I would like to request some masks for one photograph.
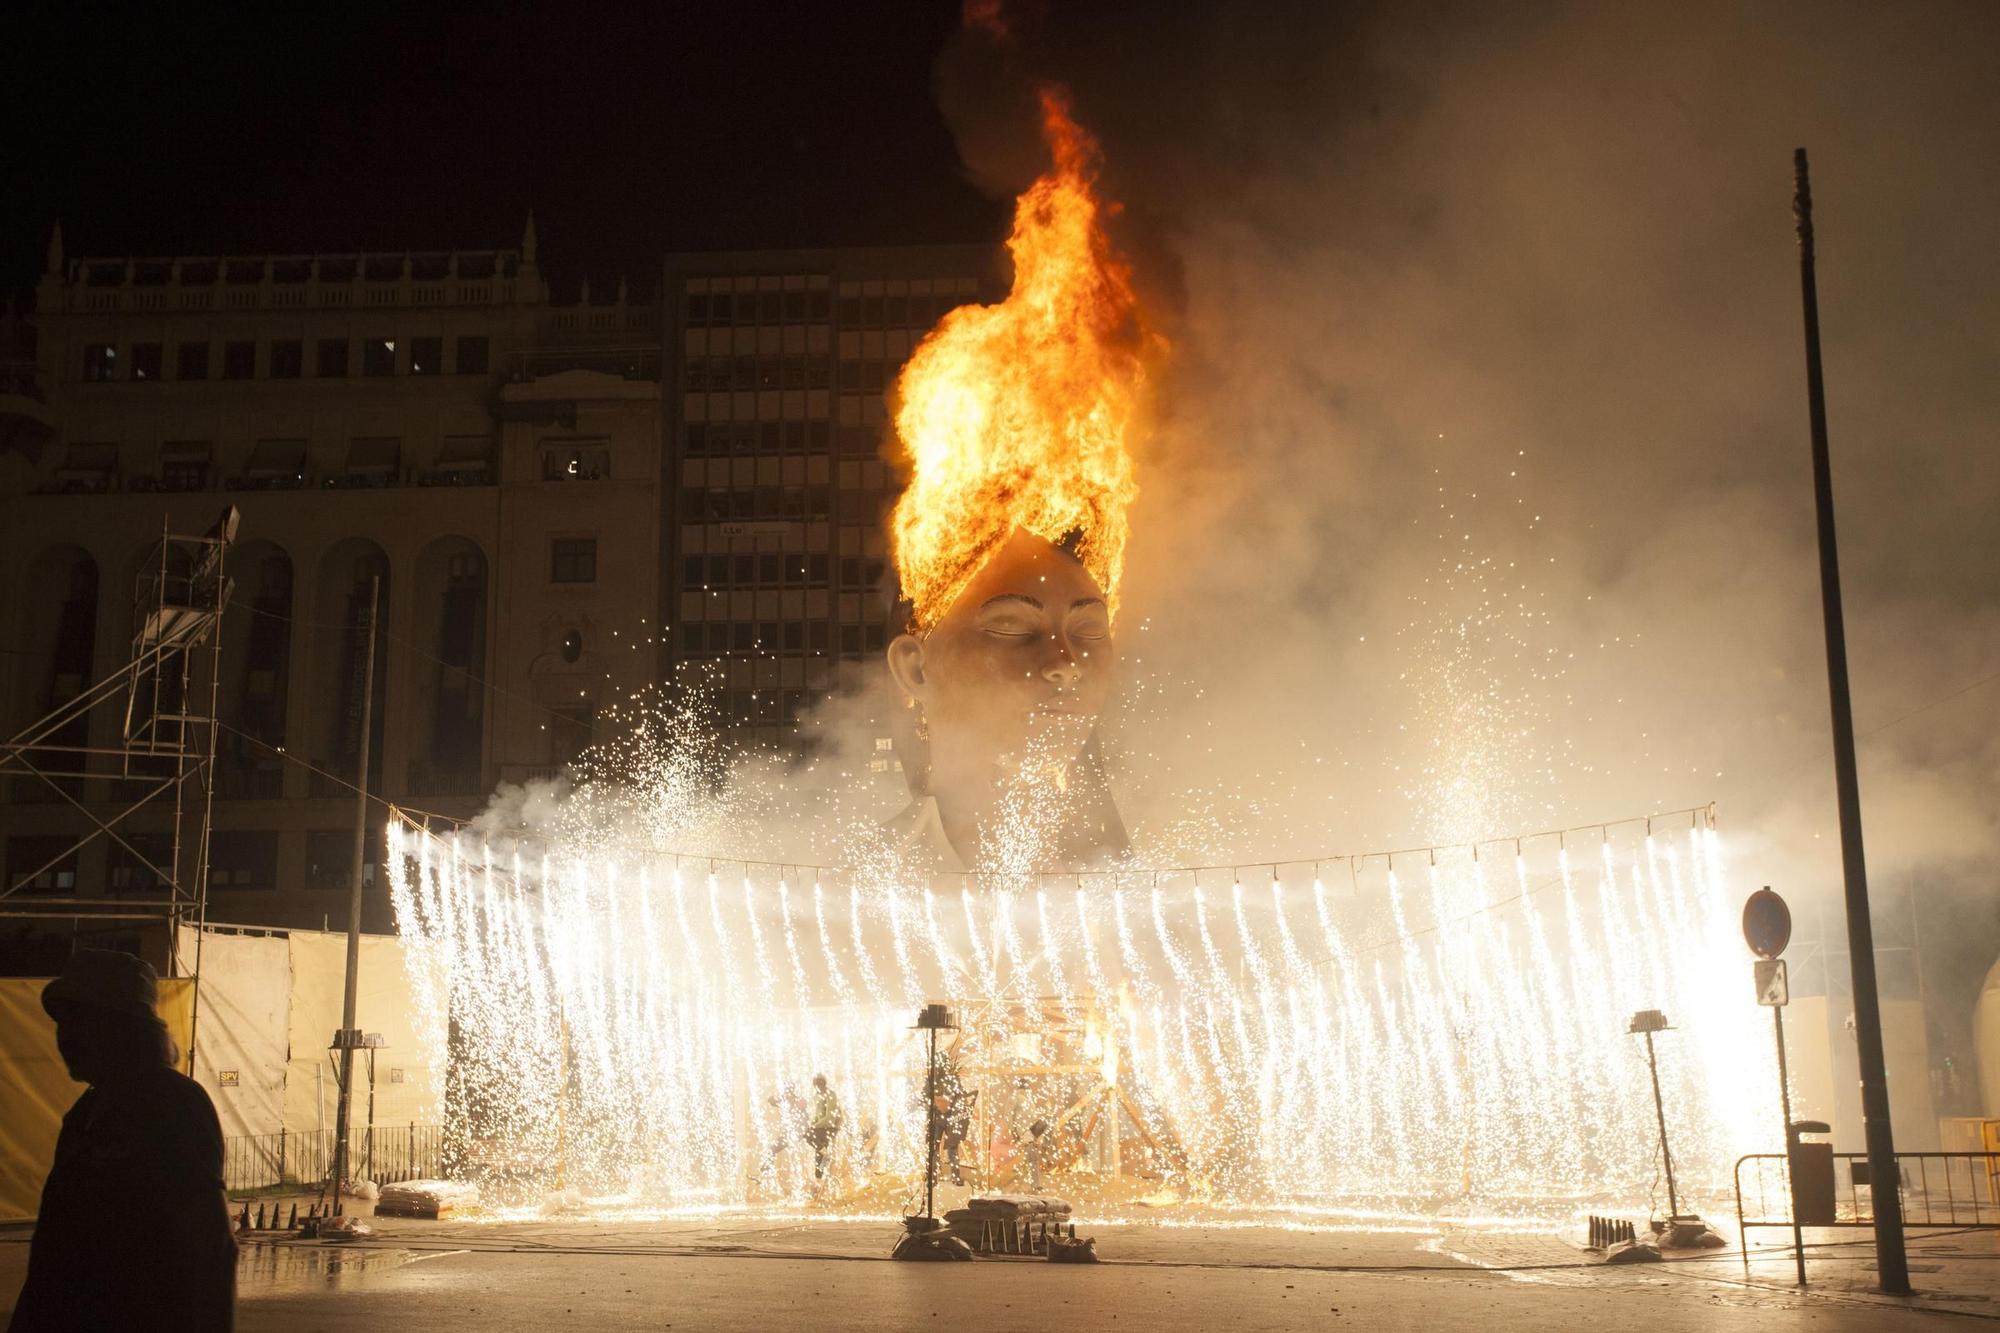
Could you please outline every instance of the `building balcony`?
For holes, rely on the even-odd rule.
[[[526,764],[505,764],[501,766],[500,780],[506,783],[520,785],[536,782],[552,782],[561,778],[567,771],[567,764],[530,765]]]
[[[226,475],[212,481],[204,470],[181,468],[159,474],[123,475],[113,469],[63,468],[32,492],[37,495],[178,494],[211,492],[260,493],[307,491],[366,491],[412,487],[491,487],[498,481],[489,455],[440,458],[436,466],[425,468],[324,473],[306,469],[290,472],[247,472]]]
[[[181,257],[145,260],[80,258],[71,262],[63,281],[45,280],[39,301],[42,314],[149,314],[326,309],[391,309],[541,304],[546,295],[532,267],[524,268],[519,250],[428,253]]]
[[[270,475],[240,475],[223,478],[222,489],[228,491],[262,492],[311,489],[313,484],[308,473],[301,472],[292,474]]]
[[[475,760],[442,761],[419,759],[410,761],[407,791],[411,796],[473,796],[482,794],[485,788],[479,763]]]
[[[657,345],[647,346],[556,349],[514,352],[507,359],[507,378],[512,383],[525,383],[575,371],[585,371],[631,381],[658,381],[661,373],[661,352]]]

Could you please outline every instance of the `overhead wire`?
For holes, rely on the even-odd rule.
[[[358,784],[298,756],[283,747],[275,746],[264,740],[231,724],[217,720],[216,725],[221,729],[244,739],[260,748],[356,794],[365,794],[368,800],[384,807],[389,811],[414,814],[459,826],[469,823],[465,818],[422,809],[401,801],[392,801],[374,792],[363,793]]]
[[[1646,825],[1650,834],[1653,821],[1692,817],[1696,827],[1714,827],[1713,802],[1681,809],[1525,834],[1482,839],[1474,842],[1371,852],[1193,866],[1132,866],[1080,872],[1072,868],[1041,868],[1029,872],[1038,882],[1080,880],[1085,876],[1117,880],[1122,877],[1150,876],[1156,884],[1161,876],[1192,876],[1224,870],[1269,871],[1275,880],[1286,866],[1314,866],[1316,879],[1321,865],[1346,861],[1352,874],[1361,863],[1379,858],[1393,864],[1393,858],[1470,851],[1495,844],[1516,844],[1583,833],[1609,834],[1609,830],[1629,825]],[[616,843],[598,843],[598,851],[622,851],[683,866],[734,866],[749,871],[807,872],[823,878],[839,875],[849,867],[791,859],[782,860],[662,849]],[[1487,903],[1467,914],[1384,942],[1417,938],[1484,912],[1514,904],[1561,884],[1560,876],[1541,875],[1535,885]],[[973,883],[986,876],[976,871],[937,872],[936,878],[957,878]],[[432,838],[440,835],[412,824],[413,830]]]
[[[429,652],[394,631],[381,627],[377,631],[384,642],[441,667],[464,674],[467,679],[495,695],[513,700],[547,716],[588,731],[590,724],[502,686],[473,672],[462,664],[452,663]],[[230,598],[230,605],[295,626],[342,632],[355,628],[352,624],[311,620],[259,607],[237,595]],[[615,683],[608,671],[604,675],[605,683]]]

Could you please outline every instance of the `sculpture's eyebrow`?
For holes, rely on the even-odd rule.
[[[1078,599],[1072,603],[1071,611],[1077,610],[1092,606],[1103,607],[1107,605],[1104,599],[1100,597],[1092,596]]]
[[[1037,610],[1043,609],[1043,604],[1037,599],[1028,595],[1013,593],[1002,593],[991,598],[981,606],[981,611],[993,608],[1000,603],[1009,602],[1017,602],[1025,604]]]

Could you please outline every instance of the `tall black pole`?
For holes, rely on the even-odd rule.
[[[380,577],[371,577],[359,735],[356,810],[346,954],[334,1165],[333,1213],[340,1215],[342,1178],[349,1165],[347,1138],[351,1115],[354,1044],[356,1040],[358,974],[368,812],[368,791],[376,635],[379,606]]]
[[[1811,200],[1806,149],[1796,149],[1794,212],[1799,244],[1819,556],[1855,1024],[1867,1153],[1869,1161],[1880,1291],[1898,1295],[1910,1292],[1900,1193],[1889,1106],[1865,862],[1837,550],[1819,334]]]
[[[1795,1170],[1797,1137],[1793,1127],[1789,1090],[1787,1054],[1782,1021],[1783,1005],[1772,1005],[1781,1097],[1781,1112],[1783,1116],[1788,1170]],[[1802,1229],[1798,1217],[1795,1187],[1792,1225],[1797,1283],[1801,1288],[1807,1286],[1807,1274],[1803,1254]],[[1745,1246],[1746,1270],[1748,1250]]]

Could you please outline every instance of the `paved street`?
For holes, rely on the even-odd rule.
[[[474,1223],[382,1221],[377,1238],[350,1247],[291,1242],[246,1244],[241,1263],[240,1329],[279,1331],[422,1328],[927,1329],[976,1315],[983,1330],[1134,1327],[1149,1330],[1339,1328],[1500,1330],[1633,1327],[1663,1330],[1884,1330],[1940,1328],[2000,1317],[2000,1251],[1991,1235],[1974,1233],[1916,1241],[1911,1258],[1922,1293],[1914,1302],[1892,1302],[1869,1292],[1865,1245],[1818,1250],[1811,1293],[1791,1290],[1789,1259],[1760,1259],[1749,1280],[1734,1250],[1657,1265],[1606,1269],[1557,1237],[1500,1233],[1316,1232],[1260,1227],[1094,1226],[1106,1264],[1078,1268],[1010,1258],[949,1265],[889,1264],[893,1223],[724,1221]],[[27,1257],[24,1233],[0,1237],[0,1287],[9,1305]]]

